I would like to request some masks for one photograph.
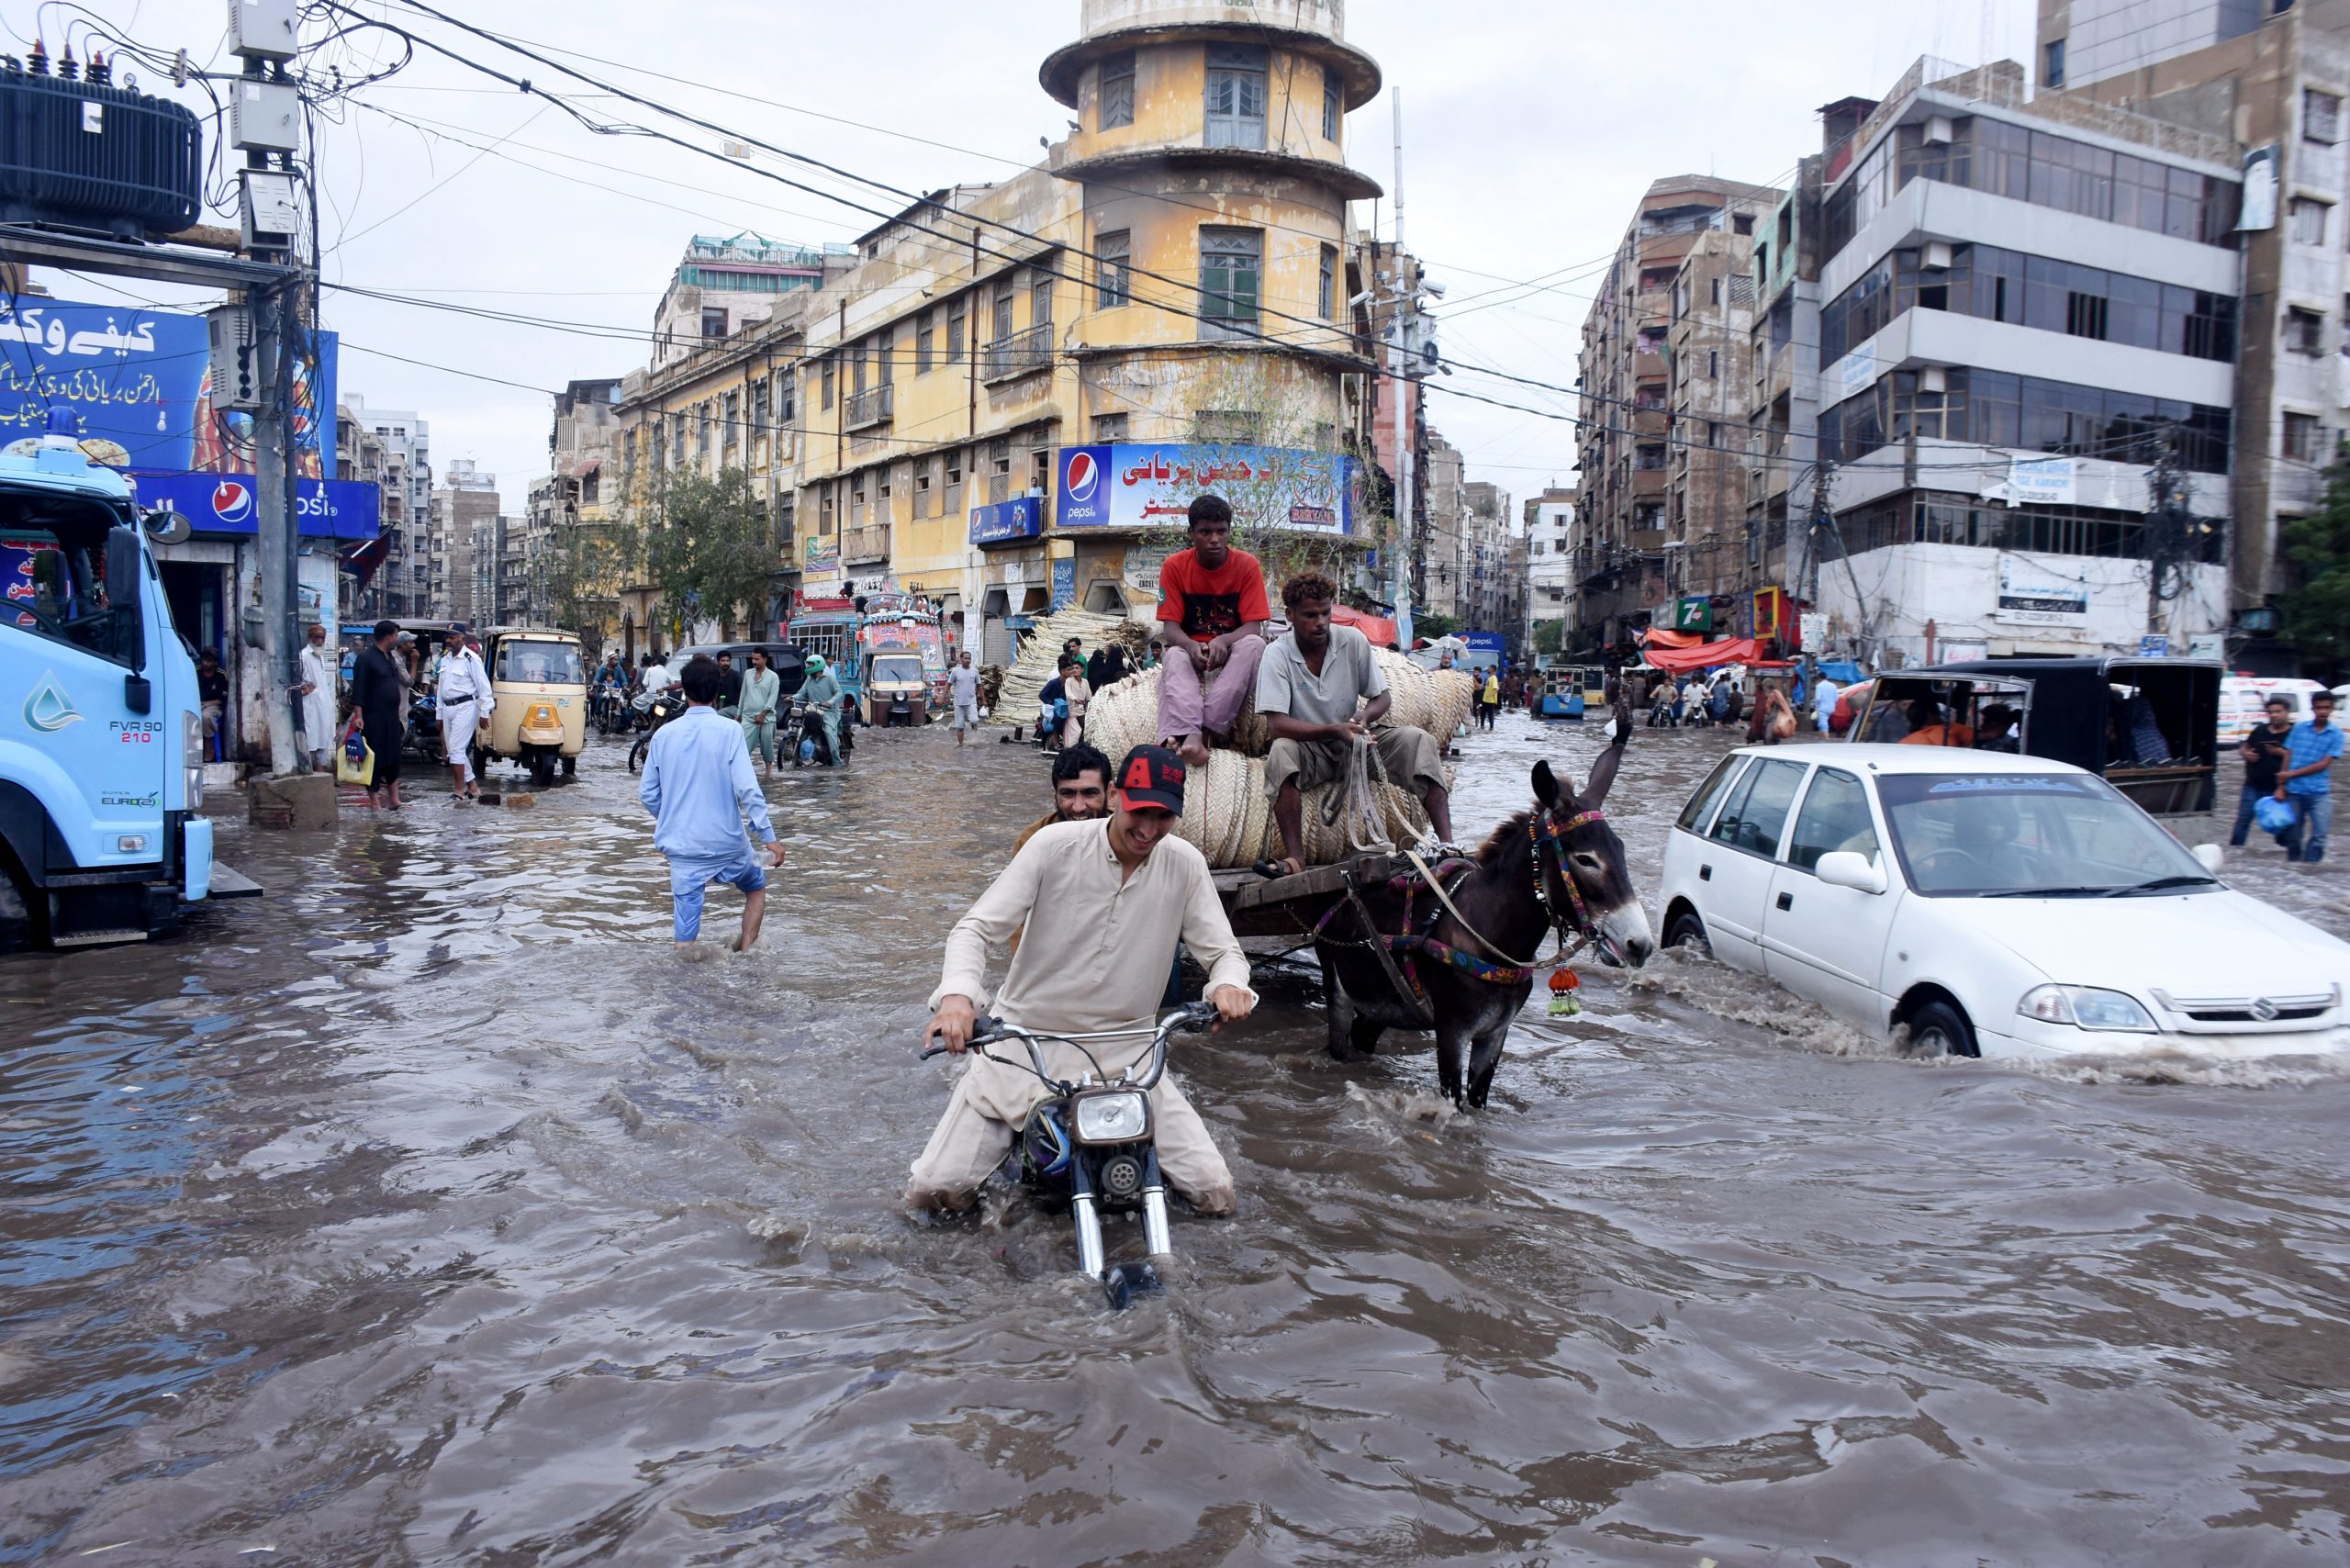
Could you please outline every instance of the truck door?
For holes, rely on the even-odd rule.
[[[0,776],[35,795],[75,866],[87,869],[162,863],[166,859],[164,795],[171,720],[148,665],[140,576],[146,565],[137,536],[94,507],[90,522],[0,528],[0,567],[6,575],[7,610],[0,619],[0,666],[10,696],[0,703]]]

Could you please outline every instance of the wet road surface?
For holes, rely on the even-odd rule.
[[[2350,1530],[2350,1254],[2343,1077],[2311,1066],[2052,1072],[1893,1059],[1762,983],[1671,954],[1639,973],[1587,972],[1582,1019],[1522,1018],[1483,1114],[1444,1115],[1427,1046],[1345,1069],[1326,1060],[1311,985],[1261,968],[1259,1019],[1178,1056],[1243,1194],[1237,1221],[1177,1220],[1175,1288],[1119,1318],[1073,1276],[1067,1226],[1013,1202],[986,1224],[915,1225],[892,1202],[951,1080],[912,1059],[943,935],[1045,802],[1035,754],[930,732],[863,743],[848,773],[786,775],[769,789],[791,852],[756,953],[682,963],[669,947],[666,880],[615,745],[530,811],[458,810],[435,798],[318,836],[225,833],[224,857],[269,886],[266,901],[212,911],[170,945],[0,964],[0,1562],[634,1563],[2341,1563]],[[1665,827],[1725,738],[1639,731],[1609,807],[1651,902]],[[1513,717],[1467,750],[1456,812],[1467,834],[1525,803],[1537,756],[1583,774],[1598,737]],[[2291,872],[2267,849],[2229,874],[2337,932],[2350,929],[2338,871]],[[740,900],[719,890],[704,941],[732,937]]]

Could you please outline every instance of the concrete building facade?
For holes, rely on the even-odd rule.
[[[495,605],[487,596],[477,603],[476,593],[482,582],[476,566],[476,534],[484,524],[495,525],[500,505],[494,475],[480,472],[473,461],[460,458],[448,464],[440,485],[431,490],[430,540],[431,591],[422,618],[456,620],[476,626],[488,623],[479,611]]]
[[[1553,485],[1524,503],[1522,521],[1523,543],[1526,555],[1526,621],[1529,647],[1561,648],[1565,629],[1578,623],[1576,598],[1578,581],[1572,568],[1575,532],[1575,491]],[[1543,633],[1546,624],[1555,629]]]
[[[1008,655],[1014,620],[1068,601],[1116,610],[1156,599],[1158,562],[1180,543],[1177,522],[1132,519],[1064,526],[1058,490],[1071,448],[1149,447],[1149,463],[1216,469],[1252,547],[1302,559],[1357,560],[1377,539],[1336,532],[1340,506],[1301,508],[1263,463],[1200,456],[1203,446],[1364,456],[1372,378],[1348,203],[1380,192],[1344,161],[1344,116],[1378,92],[1378,66],[1347,40],[1336,0],[1301,0],[1270,20],[1207,0],[1083,0],[1080,37],[1046,60],[1040,80],[1077,127],[1040,164],[997,184],[937,190],[856,241],[852,265],[825,271],[820,286],[778,294],[768,319],[627,378],[617,410],[632,503],[667,470],[690,463],[749,468],[777,526],[776,617],[795,600],[890,588],[924,594],[944,606],[952,633],[988,660]],[[661,620],[646,584],[625,594],[624,628]]]
[[[338,417],[339,472],[379,484],[384,558],[353,601],[355,620],[425,618],[434,616],[431,523],[433,473],[431,458],[429,424],[413,411],[372,409],[355,393],[340,398]]]
[[[1966,73],[1922,61],[1829,152],[1820,204],[1818,488],[1834,525],[1786,587],[1826,618],[1811,650],[1898,662],[1967,655],[2133,649],[2149,631],[2186,642],[2226,624],[2224,538],[2235,383],[2237,164],[2232,143],[2114,108],[2029,99],[2012,62]],[[2177,498],[2195,521],[2174,535],[2148,526],[2154,469],[2175,467]],[[2151,600],[2149,559],[2171,550],[2182,569],[2170,598]]]
[[[1648,621],[1669,592],[1667,542],[1675,538],[1669,516],[1677,476],[1684,532],[1688,525],[1693,480],[1709,515],[1729,506],[1712,492],[1734,469],[1708,463],[1701,468],[1676,463],[1676,379],[1673,361],[1674,306],[1683,267],[1705,236],[1718,232],[1751,246],[1754,227],[1778,202],[1774,189],[1707,176],[1683,175],[1655,181],[1643,196],[1583,325],[1579,366],[1583,405],[1578,437],[1581,485],[1572,551],[1577,580],[1576,628],[1586,644],[1618,644]],[[1719,353],[1727,348],[1718,322],[1701,333],[1694,318],[1686,336],[1695,352]],[[1732,252],[1711,250],[1700,273],[1717,276]],[[1703,400],[1711,407],[1723,396],[1718,386]],[[1713,306],[1707,288],[1707,315],[1729,308]]]
[[[2350,225],[2350,150],[2345,150],[2344,100],[2350,97],[2350,2],[2313,0],[2286,6],[2233,0],[2150,0],[2127,7],[2113,0],[2040,0],[2038,17],[2042,105],[2110,106],[2200,132],[2232,157],[2254,154],[2246,206],[2259,209],[2273,190],[2275,212],[2242,232],[2240,343],[2234,468],[2230,496],[2232,602],[2240,618],[2264,609],[2295,579],[2280,551],[2284,526],[2314,510],[2323,499],[2323,473],[2350,421],[2349,265]]]

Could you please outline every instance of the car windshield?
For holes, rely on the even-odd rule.
[[[2183,846],[2104,781],[2091,776],[2066,774],[1887,775],[1879,778],[1879,791],[1899,859],[1910,887],[1930,897],[2096,897],[2158,891],[2190,891],[2218,884]]]
[[[526,641],[509,638],[499,641],[494,679],[521,683],[585,685],[585,676],[580,649],[574,644],[545,641]]]

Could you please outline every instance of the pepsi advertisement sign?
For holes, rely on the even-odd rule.
[[[1036,539],[1041,534],[1043,504],[1038,497],[1023,497],[1002,503],[972,508],[969,516],[969,543],[979,546]]]
[[[150,510],[170,510],[189,518],[196,535],[251,537],[259,532],[260,512],[257,483],[251,475],[133,472],[128,475],[140,505]],[[376,484],[353,481],[303,479],[297,482],[298,530],[303,537],[371,541],[379,533],[380,495]]]
[[[1183,529],[1192,499],[1203,493],[1217,493],[1233,506],[1237,521],[1245,526],[1281,528],[1348,537],[1354,533],[1355,459],[1337,454],[1243,445],[1176,443],[1065,446],[1060,457],[1058,520],[1061,529],[1101,527]]]

